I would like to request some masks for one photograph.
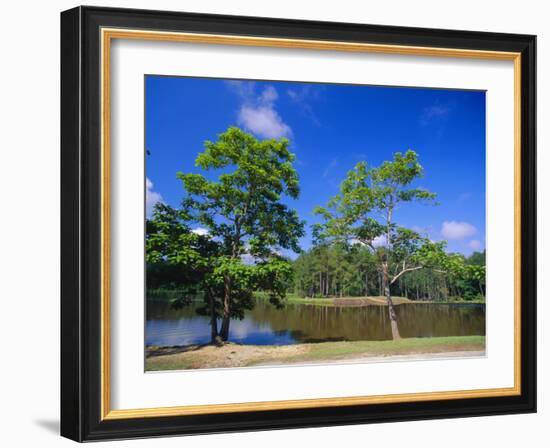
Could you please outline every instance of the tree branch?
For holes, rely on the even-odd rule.
[[[368,247],[374,252],[375,250],[375,248],[372,242],[372,240],[363,239],[363,238],[354,237],[354,239],[358,240],[361,243]]]
[[[424,268],[424,266],[415,266],[417,267],[408,268],[404,269],[398,274],[394,276],[390,283],[391,284],[393,284],[398,278],[404,274],[404,273],[418,270]]]

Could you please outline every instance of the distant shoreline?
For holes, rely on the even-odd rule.
[[[159,347],[151,346],[146,348],[145,371],[153,371],[215,368],[311,364],[320,363],[332,363],[346,361],[360,362],[402,360],[413,360],[452,357],[484,356],[485,350],[485,336],[455,336],[451,337],[417,338],[407,338],[394,341],[355,341],[310,343],[279,346],[260,346],[229,343],[221,347],[206,345]]]
[[[368,296],[364,297],[358,296],[323,298],[302,298],[293,296],[295,297],[289,297],[287,303],[292,304],[320,305],[331,306],[351,307],[362,306],[387,306],[387,301],[385,296]],[[476,300],[468,301],[464,300],[446,301],[437,301],[411,300],[405,297],[396,296],[392,296],[393,305],[410,304],[432,304],[436,305],[455,304],[485,304],[485,301]]]
[[[342,307],[371,306],[387,306],[386,298],[383,296],[356,296],[334,297],[300,297],[293,294],[288,294],[285,303],[288,304],[296,304],[322,306],[338,306]],[[410,304],[432,304],[436,305],[455,304],[485,304],[486,300],[454,300],[440,301],[412,300],[405,297],[397,296],[392,296],[393,305]],[[151,294],[147,292],[147,300],[152,300],[165,301],[173,297],[163,296],[156,294]],[[267,297],[263,297],[262,293],[255,293],[255,299],[259,301],[268,300]],[[203,301],[200,299],[190,300],[190,304]]]

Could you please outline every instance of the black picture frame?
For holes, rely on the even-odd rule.
[[[536,412],[536,131],[536,36],[526,35],[323,22],[92,7],[78,7],[61,13],[61,435],[80,441],[306,427]],[[102,27],[313,40],[513,52],[521,53],[521,357],[521,394],[513,396],[326,407],[106,420],[101,418],[101,263],[100,240],[101,235],[100,70],[100,31]]]

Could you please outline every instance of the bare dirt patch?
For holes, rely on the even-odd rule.
[[[152,370],[162,370],[176,368],[211,368],[234,367],[243,367],[264,362],[282,360],[305,354],[308,350],[307,345],[271,346],[262,346],[242,345],[230,343],[220,347],[210,345],[185,347],[149,347],[147,351],[147,366]]]
[[[383,306],[387,305],[386,297],[382,296],[369,296],[362,298],[350,297],[334,298],[332,303],[336,306],[354,307],[374,305]],[[397,305],[406,303],[410,303],[411,301],[405,297],[392,296],[393,305]]]

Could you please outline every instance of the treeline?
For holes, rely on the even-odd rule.
[[[384,295],[382,274],[377,263],[378,255],[370,249],[356,245],[348,246],[341,244],[316,246],[300,255],[294,262],[294,293],[301,297],[380,296]],[[459,256],[463,259],[464,268],[451,273],[430,269],[423,269],[407,273],[399,278],[392,288],[392,295],[406,297],[412,300],[445,301],[459,298],[467,300],[479,300],[485,297],[485,276],[475,275],[485,268],[485,252],[474,252],[470,257]]]
[[[333,244],[317,246],[301,254],[293,263],[293,281],[287,285],[288,289],[287,293],[292,293],[300,297],[309,298],[380,296],[384,295],[382,278],[377,263],[377,255],[365,247]],[[424,269],[408,273],[399,278],[392,290],[393,295],[406,297],[411,300],[430,301],[444,301],[460,299],[469,300],[483,300],[485,295],[485,275],[478,279],[472,274],[485,267],[485,251],[474,253],[468,257],[462,257],[466,268],[455,274],[445,273],[430,269]],[[161,262],[147,265],[147,282],[148,296],[167,295],[171,292],[176,293],[187,286],[186,277],[179,267]]]

